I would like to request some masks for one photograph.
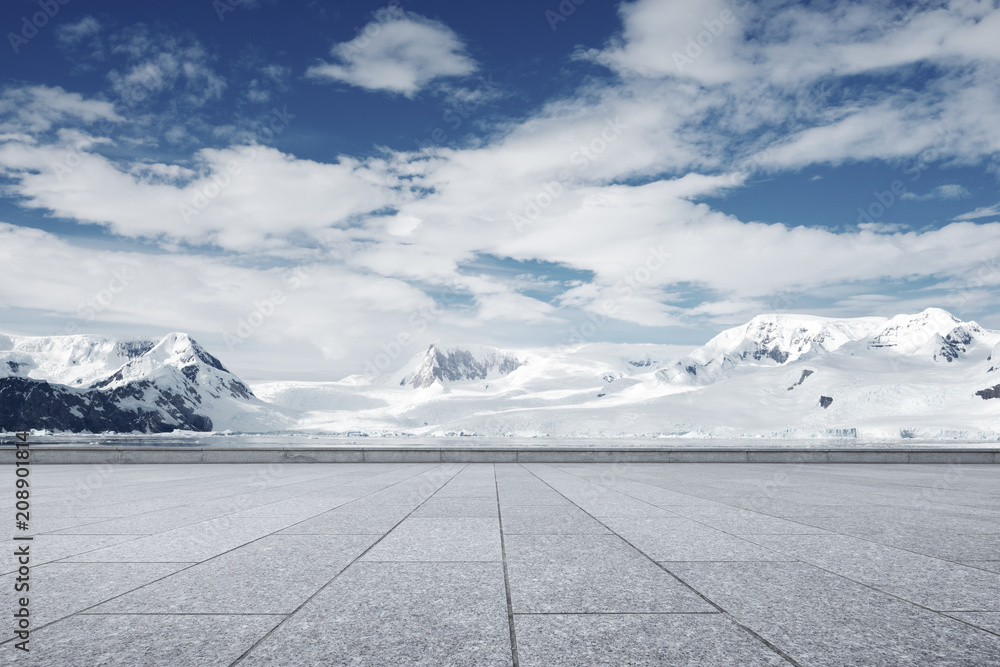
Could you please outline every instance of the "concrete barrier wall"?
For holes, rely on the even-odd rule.
[[[30,446],[31,464],[141,464],[174,463],[399,463],[479,462],[488,463],[567,463],[571,462],[616,463],[855,463],[1000,464],[1000,449],[950,449],[946,448],[898,449],[685,449],[621,448],[616,449],[539,447],[500,448],[368,447],[282,448],[96,447]],[[0,450],[0,464],[14,464],[14,446],[2,446]]]

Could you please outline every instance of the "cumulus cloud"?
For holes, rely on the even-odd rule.
[[[382,208],[392,202],[393,192],[379,186],[378,178],[369,168],[346,157],[339,163],[321,163],[297,159],[265,146],[253,145],[199,151],[194,158],[197,170],[142,162],[123,170],[113,161],[90,150],[95,145],[87,135],[66,135],[63,142],[37,146],[12,141],[0,147],[0,165],[19,182],[17,189],[25,204],[85,223],[104,225],[121,236],[178,241],[194,244],[210,243],[232,250],[246,251],[288,244],[287,236],[350,224],[352,217]]]
[[[289,307],[288,319],[270,320],[260,340],[289,342],[304,337],[322,355],[364,355],[405,332],[418,339],[450,327],[469,339],[558,340],[575,320],[588,316],[651,327],[734,322],[760,311],[824,302],[830,314],[865,314],[919,303],[897,294],[914,283],[927,295],[963,294],[964,303],[988,303],[989,286],[972,295],[970,258],[1000,243],[1000,223],[982,219],[1000,216],[999,206],[978,208],[937,229],[914,231],[903,221],[879,221],[845,230],[808,226],[809,219],[768,225],[727,215],[703,201],[743,188],[756,177],[823,164],[878,160],[900,166],[900,178],[917,177],[932,164],[980,164],[1000,153],[998,58],[979,26],[991,26],[999,12],[982,3],[957,3],[896,14],[887,5],[829,4],[824,12],[790,4],[774,8],[765,26],[755,5],[637,1],[621,5],[622,33],[603,48],[583,54],[614,72],[543,104],[524,117],[491,127],[475,144],[309,160],[274,148],[227,141],[233,133],[219,129],[220,144],[178,157],[122,158],[86,132],[86,123],[117,118],[109,103],[56,89],[12,89],[0,96],[0,168],[22,205],[159,245],[158,252],[128,261],[146,262],[164,285],[173,279],[193,301],[187,305],[152,285],[142,288],[146,305],[106,311],[115,321],[187,323],[206,331],[226,330],[276,278],[275,270],[249,270],[254,263],[290,268],[315,264],[311,307]],[[311,68],[311,76],[408,96],[476,70],[457,35],[441,23],[398,12],[381,15],[355,39],[333,47],[334,62]],[[130,60],[110,78],[113,89],[123,95],[149,65],[161,73],[153,79],[186,91],[185,61],[211,67],[211,56],[189,44],[170,49],[141,31],[118,47]],[[482,256],[544,264],[574,277],[547,282],[543,297],[536,281],[483,268]],[[53,237],[9,234],[9,243],[51,248],[54,259],[79,252]],[[913,199],[957,200],[970,194],[959,184],[914,190]],[[287,70],[253,70],[259,96],[284,83]],[[36,292],[7,285],[4,298],[29,308]],[[919,87],[912,85],[910,64],[932,63]],[[66,313],[74,304],[42,300],[36,306]],[[18,111],[40,93],[43,115]],[[169,303],[154,314],[148,305],[159,299]]]
[[[334,45],[330,50],[335,62],[316,65],[308,69],[308,75],[317,79],[338,81],[369,90],[384,91],[412,97],[431,83],[440,79],[469,76],[478,68],[475,61],[466,54],[464,44],[455,32],[442,23],[399,10],[383,10],[382,14],[363,28],[355,39]]]
[[[826,3],[821,6],[798,5],[766,6],[757,3],[716,0],[694,3],[677,0],[637,0],[619,5],[624,30],[605,49],[588,51],[584,55],[625,75],[691,77],[714,85],[746,78],[761,79],[785,85],[798,85],[827,76],[844,76],[927,61],[994,61],[1000,58],[1000,46],[994,38],[1000,28],[1000,15],[990,3],[959,0],[936,6],[901,8],[888,3]]]
[[[582,54],[625,75],[691,77],[714,83],[729,81],[748,74],[751,66],[739,58],[747,16],[741,11],[733,12],[733,4],[724,0],[710,0],[694,3],[683,0],[641,0],[620,4],[619,11],[623,25],[623,33],[604,50],[593,49]]]

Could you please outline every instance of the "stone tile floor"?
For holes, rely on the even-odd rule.
[[[991,465],[569,464],[366,464],[38,466],[32,467],[30,585],[31,653],[13,647],[16,571],[13,540],[0,558],[4,627],[0,665],[88,666],[329,665],[539,666],[632,665],[1000,665],[1000,468]],[[0,486],[0,504],[14,521],[13,468]]]

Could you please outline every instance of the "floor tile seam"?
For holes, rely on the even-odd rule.
[[[677,519],[689,521],[696,524],[703,526],[721,534],[743,541],[748,542],[750,541],[741,536],[722,529],[718,527],[700,520],[689,517],[671,512],[674,516],[670,517],[663,517],[673,519],[675,516]],[[618,532],[611,528],[605,523],[595,516],[587,512],[588,515],[593,519],[604,525],[607,529],[612,531],[616,535],[618,535],[622,539],[624,539]],[[752,543],[759,547],[773,552],[778,555],[787,556],[787,554],[784,554],[774,549],[756,543]],[[645,500],[631,496],[626,496],[636,500],[650,505],[659,509],[664,509]],[[558,491],[554,487],[550,487],[565,498],[570,502],[575,505],[577,504],[567,496]],[[615,491],[612,487],[607,486],[593,482],[588,482],[596,486],[601,486],[610,490]],[[586,512],[583,508],[577,505],[582,511]],[[658,518],[656,517],[641,517],[644,518]],[[621,492],[617,493],[623,493],[623,495],[628,495]],[[664,510],[669,512],[671,510]],[[643,552],[644,555],[649,556]],[[751,562],[757,562],[755,561],[748,561]],[[783,562],[782,560],[777,562]],[[630,546],[632,544],[629,542]]]
[[[775,653],[787,662],[795,667],[803,667],[783,650],[743,623],[731,613],[692,586],[663,565],[652,559],[648,555],[608,526],[601,523],[626,544],[661,570],[673,578],[723,615],[728,620]],[[558,493],[562,494],[545,480],[539,477],[532,471],[524,468],[531,474]],[[593,520],[599,521],[581,507],[568,498],[567,499],[590,516]]]
[[[359,561],[385,539],[420,507],[436,495],[438,491],[445,486],[450,479],[464,470],[470,464],[465,464],[447,480],[405,516],[396,523],[377,540],[342,568],[283,619],[257,640],[232,662],[229,667],[235,667],[293,617],[318,595],[327,588],[345,572]],[[424,472],[429,472],[450,464],[446,463],[435,464]],[[424,473],[418,473],[409,479]]]
[[[957,613],[997,613],[995,612],[949,612],[942,614],[954,620],[964,623],[984,632],[1000,637],[1000,631],[993,629],[988,629],[977,624],[970,620],[964,619],[951,615]]]
[[[934,610],[902,597],[893,594],[878,588],[872,585],[865,584],[862,582],[854,580],[847,576],[821,567],[813,563],[801,559],[791,555],[792,561],[783,560],[775,561],[743,561],[746,562],[801,562],[812,567],[826,571],[833,575],[838,576],[881,593],[898,599],[909,604],[911,604],[931,612],[940,614],[939,610]],[[964,565],[956,561],[949,561],[944,559],[938,558],[917,552],[914,552],[896,547],[872,540],[842,533],[817,526],[813,526],[810,524],[803,524],[816,528],[820,528],[829,532],[830,534],[857,539],[870,542],[884,547],[898,550],[904,552],[937,560],[955,565]],[[750,537],[737,535],[728,532],[700,521],[698,521],[689,517],[684,517],[718,531],[756,545],[774,552],[783,556],[787,557],[790,555],[754,541]],[[563,470],[550,464],[540,464],[545,465],[565,474],[573,474]],[[650,557],[645,552],[641,552],[648,557]],[[591,517],[598,521],[600,520],[595,517]],[[610,529],[607,524],[601,523]],[[823,536],[823,534],[812,534],[815,535]],[[782,517],[771,517],[781,519]],[[549,487],[557,491],[554,487]],[[567,497],[567,500],[573,501]],[[976,570],[981,568],[972,568]],[[595,484],[593,481],[589,483]],[[779,536],[783,534],[775,534]],[[637,548],[633,544],[633,548]],[[578,476],[574,475],[572,476],[576,477]]]
[[[150,514],[158,512],[168,512],[183,507],[189,507],[200,508],[203,501],[197,500],[196,501],[188,502],[148,511],[112,517],[101,517],[101,520],[93,522],[93,524],[100,523],[122,519],[134,519],[142,517],[145,514]],[[224,514],[220,514],[208,519],[197,520],[177,527],[179,528],[216,519],[247,510],[237,510]],[[234,493],[210,499],[208,502],[213,502],[227,498],[243,495],[248,492]],[[392,473],[406,468],[408,466],[402,466],[398,468],[369,476],[363,479],[371,479],[380,475]],[[123,505],[128,505],[127,501],[120,503],[113,503],[102,505],[97,505],[96,508],[105,507],[113,507]],[[265,507],[268,505],[283,502],[288,499],[276,501],[270,503],[266,503],[256,507]],[[156,496],[152,499],[170,497],[173,493],[166,493],[161,496]],[[308,493],[293,497],[301,497],[309,495],[313,493],[318,493],[318,491],[310,491]],[[329,488],[335,488],[348,485],[353,482],[348,482],[344,484],[336,485]],[[192,486],[196,484],[202,484],[202,481],[184,485],[185,486]],[[420,464],[408,464],[411,466]],[[289,484],[280,486],[289,486]],[[248,508],[252,510],[257,508]],[[93,525],[89,523],[87,525]]]
[[[690,611],[676,612],[654,611],[630,612],[626,611],[604,612],[567,612],[514,612],[514,617],[521,616],[725,616],[725,612],[721,611],[706,611],[696,612]]]
[[[81,612],[77,615],[86,616],[274,616],[285,617],[289,613],[279,612],[132,612],[122,611],[120,612]]]
[[[947,559],[899,547],[879,541],[875,539],[850,534],[810,523],[807,521],[825,517],[804,517],[797,520],[748,509],[744,507],[713,501],[726,506],[746,511],[750,511],[765,516],[776,519],[788,521],[813,528],[818,528],[827,532],[826,534],[852,538],[876,544],[901,551],[957,565],[964,565],[961,562]],[[676,514],[685,519],[695,522],[745,541],[753,541],[744,536],[735,534],[708,523],[702,520],[679,514],[670,510],[664,510]],[[760,534],[787,535],[812,535],[823,536],[823,533],[756,533]],[[755,542],[753,543],[781,554],[776,550],[761,544]],[[614,491],[614,487],[608,487],[604,485],[599,485]],[[565,474],[573,474],[566,471],[559,470]],[[892,522],[898,525],[906,525],[896,522]]]
[[[828,530],[828,534],[806,533],[762,533],[740,538],[766,548],[787,555],[778,550],[756,542],[753,538],[759,535],[810,537],[844,537],[858,540],[903,553],[949,564],[990,572],[981,568],[970,566],[958,560],[954,560],[928,554],[908,548],[901,547],[883,542],[876,539],[841,532],[828,529],[823,530]],[[800,558],[792,557],[798,560],[809,563]]]
[[[869,584],[842,573],[827,568],[805,560],[799,559],[794,561],[827,573],[844,580],[849,581],[877,593],[897,600],[907,605],[912,606],[939,616],[949,617],[946,610],[941,610],[932,608],[892,592],[883,589],[874,584]],[[1000,637],[1000,632],[986,631],[992,634],[996,634]],[[964,623],[961,619],[954,619]],[[777,561],[780,562],[790,562],[788,561]]]
[[[275,531],[241,544],[204,560],[193,563],[189,566],[163,576],[155,580],[147,582],[135,588],[94,604],[84,609],[73,613],[52,622],[52,623],[64,620],[78,614],[83,614],[88,610],[134,592],[158,582],[163,579],[179,574],[196,566],[206,563],[222,556],[236,550],[259,541],[267,537],[275,535],[279,531]],[[145,563],[145,561],[78,561],[81,562],[110,563],[119,562],[117,563],[126,562]],[[403,480],[402,479],[390,486],[400,483],[424,473],[420,472]],[[49,562],[79,562],[77,561],[65,561],[65,558],[70,558],[75,556],[67,556],[62,559]],[[83,553],[90,553],[107,547],[100,547]],[[428,472],[439,466],[434,466],[423,472]],[[119,544],[125,544],[135,540],[130,540]],[[8,642],[0,642],[1,645]],[[110,545],[115,547],[120,545]],[[45,626],[39,626],[39,629]]]
[[[36,631],[79,615],[91,615],[86,613],[91,609],[122,596],[138,590],[144,587],[185,571],[199,564],[200,563],[189,563],[187,567],[181,568],[173,572],[169,572],[154,580],[142,584],[120,594],[98,602],[89,606],[53,620],[32,629],[32,631]],[[167,562],[160,562],[152,563],[138,562],[137,564],[175,564]],[[15,640],[17,637],[0,642],[0,646]],[[109,561],[96,561],[92,563],[103,563]]]
[[[711,496],[702,496],[696,495],[682,491],[671,491],[667,488],[652,484],[647,481],[638,480],[633,477],[623,474],[622,476],[631,481],[649,486],[655,488],[665,490],[682,495],[687,495],[691,497],[721,504]],[[824,493],[819,493],[818,496],[822,498],[839,499],[839,496],[834,496]],[[801,466],[806,464],[799,464],[795,470],[802,470]],[[790,464],[773,464],[776,465],[786,466]],[[647,473],[643,473],[647,476],[652,476]],[[632,471],[634,475],[638,471]],[[727,466],[732,464],[723,464]],[[777,470],[781,470],[779,467]]]
[[[519,652],[517,641],[515,619],[513,608],[508,561],[506,551],[506,544],[503,526],[503,513],[500,501],[499,481],[497,475],[497,467],[495,463],[493,467],[494,479],[494,486],[499,524],[499,533],[501,548],[501,553],[509,631],[509,640],[511,645],[512,667],[519,667],[520,663]]]
[[[295,499],[304,499],[311,495],[324,492],[322,490],[308,492],[300,495],[249,508],[218,515],[210,519],[194,522],[195,523],[200,523],[217,519],[233,515],[238,513],[261,508]],[[420,466],[426,466],[427,464],[416,463],[412,464],[406,464],[394,469],[372,475],[361,480],[352,480],[342,484],[336,484],[330,487],[331,489],[345,487],[357,481],[364,481],[373,479],[379,476],[401,471],[410,468]],[[401,482],[410,479],[417,475],[414,475],[393,483],[378,490],[358,497],[325,511],[331,511],[357,500],[392,487]],[[227,498],[243,495],[238,493],[222,497]],[[197,504],[192,503],[184,506],[198,507]],[[270,518],[268,517],[245,517],[248,518]],[[320,514],[326,513],[322,511]],[[320,516],[318,514],[313,516]],[[423,473],[417,473],[418,475]]]

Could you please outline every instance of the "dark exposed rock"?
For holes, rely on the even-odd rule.
[[[1000,385],[995,385],[995,386],[981,390],[976,392],[976,395],[981,397],[982,399],[987,400],[995,398],[1000,398]]]
[[[139,341],[121,341],[116,344],[116,353],[119,357],[123,357],[129,359],[133,359],[138,358],[150,351],[155,345],[154,341],[143,340]]]
[[[814,371],[806,369],[808,370],[803,370],[800,379],[791,386],[788,387],[788,391],[791,391],[796,386],[801,385],[806,378],[812,375]]]
[[[951,362],[967,351],[967,346],[973,342],[973,337],[969,332],[961,328],[957,328],[944,337],[941,349],[934,355],[935,361],[939,355],[944,358],[947,362]]]
[[[767,356],[774,360],[779,364],[783,364],[790,356],[787,352],[775,347],[768,352]]]
[[[494,363],[489,361],[477,359],[472,353],[466,350],[456,349],[443,351],[432,345],[428,350],[423,364],[413,375],[403,380],[400,385],[408,384],[416,388],[430,387],[435,381],[448,381],[452,382],[468,380],[486,379],[494,369],[499,376],[506,376],[521,366],[522,362],[515,357],[505,355]]]
[[[168,390],[156,390],[149,381],[132,382],[108,391],[74,388],[26,378],[8,377],[0,379],[0,429],[8,431],[41,429],[96,433],[105,431],[159,433],[177,430],[212,431],[211,418],[195,413],[196,401]],[[122,404],[133,404],[137,401],[143,401],[142,407],[126,407]],[[152,401],[148,402],[148,396],[156,396]]]
[[[832,397],[825,396],[821,396],[819,403],[822,408],[827,408],[831,405],[833,401]]]

